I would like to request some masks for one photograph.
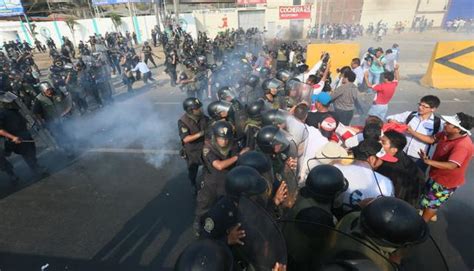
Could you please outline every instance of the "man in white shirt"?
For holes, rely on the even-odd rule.
[[[422,171],[426,171],[426,166],[419,158],[418,152],[422,150],[426,153],[433,152],[435,148],[429,148],[431,144],[435,143],[434,135],[444,129],[444,122],[438,117],[433,114],[441,104],[439,98],[433,95],[428,95],[421,98],[418,104],[418,111],[408,111],[398,114],[392,115],[387,117],[388,121],[401,124],[408,124],[408,128],[405,134],[407,139],[407,144],[404,149],[405,154],[406,153],[415,161]]]
[[[349,184],[348,188],[341,196],[343,210],[347,212],[358,208],[360,202],[381,196],[394,196],[395,191],[392,181],[388,178],[374,171],[374,170],[382,165],[384,161],[393,162],[397,161],[396,158],[384,152],[380,143],[373,140],[364,140],[356,147],[352,149],[356,161],[349,165],[333,164],[342,171]]]
[[[360,90],[363,85],[364,81],[364,75],[365,71],[360,64],[361,64],[361,62],[359,58],[353,58],[351,62],[351,67],[352,71],[356,74],[356,79],[355,83],[358,87]]]
[[[146,85],[148,82],[148,80],[154,81],[156,80],[152,78],[150,69],[148,68],[147,64],[143,62],[141,58],[137,64],[132,70],[134,72],[138,70],[141,74],[143,80]]]

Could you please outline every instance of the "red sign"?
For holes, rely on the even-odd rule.
[[[243,5],[260,4],[264,4],[268,1],[264,0],[237,0],[237,5]]]
[[[311,17],[311,5],[304,5],[300,6],[280,6],[279,9],[279,18],[282,19],[310,19]]]

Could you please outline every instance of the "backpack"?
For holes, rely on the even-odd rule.
[[[432,135],[436,135],[439,131],[441,126],[441,121],[439,117],[435,115],[434,118],[434,123]],[[414,111],[410,113],[410,114],[405,121],[405,125],[406,123],[408,125],[411,120],[416,116],[417,112],[418,111]]]

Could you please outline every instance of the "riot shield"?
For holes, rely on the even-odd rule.
[[[424,242],[420,244],[414,246],[410,248],[400,249],[401,262],[401,266],[406,270],[436,270],[445,271],[449,270],[446,260],[440,250],[437,244],[434,240],[430,234],[428,239]]]
[[[236,253],[242,260],[250,265],[249,270],[271,270],[276,262],[287,264],[287,252],[284,238],[277,224],[263,208],[247,198],[242,197],[239,202],[239,221],[243,230],[245,230],[246,236],[243,240],[244,245],[236,247]]]
[[[374,271],[376,270],[393,271],[397,270],[396,265],[392,263],[385,257],[370,246],[360,240],[326,225],[322,224],[300,221],[290,221],[284,220],[278,222],[281,228],[285,238],[288,252],[288,270],[308,271],[319,270],[333,270],[329,267],[340,267],[334,270],[363,270]],[[349,269],[341,269],[341,267],[353,267]]]
[[[52,149],[59,149],[57,143],[50,133],[32,113],[23,102],[19,99],[15,99],[15,102],[19,108],[20,112],[27,121],[27,125],[29,129],[32,133],[37,135],[44,144],[48,147]]]
[[[296,104],[304,102],[309,106],[311,106],[312,102],[311,97],[313,93],[312,94],[313,91],[312,86],[302,82],[293,81],[291,84],[291,89],[289,86],[287,95],[289,99],[291,99],[295,100]]]

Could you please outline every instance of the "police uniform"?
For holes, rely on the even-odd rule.
[[[227,238],[228,230],[238,224],[238,210],[236,204],[233,199],[227,196],[221,196],[218,200],[209,210],[206,214],[201,217],[201,226],[200,237],[205,238],[217,240],[221,240],[227,244]]]
[[[176,85],[177,77],[176,69],[177,63],[177,57],[175,52],[173,51],[172,51],[168,53],[166,57],[166,70],[170,77],[170,82],[171,86],[175,86]]]
[[[183,144],[186,159],[188,167],[188,176],[190,180],[193,187],[196,187],[196,179],[199,167],[202,163],[201,155],[204,143],[204,136],[194,141]],[[186,113],[179,119],[178,124],[179,134],[181,141],[188,135],[192,135],[198,133],[207,129],[208,124],[209,120],[207,116],[203,115],[199,117],[191,116],[187,113]]]
[[[156,69],[157,66],[152,55],[152,49],[150,45],[144,45],[142,49],[142,51],[144,54],[144,61],[146,65],[148,61],[149,59]]]
[[[202,154],[204,165],[204,180],[201,185],[201,188],[198,193],[197,198],[196,216],[201,217],[217,199],[220,196],[225,195],[225,181],[227,172],[232,168],[230,167],[222,170],[218,170],[212,165],[215,160],[226,160],[236,155],[237,153],[236,149],[230,141],[228,151],[225,152],[215,144],[210,142],[206,142],[202,150]]]
[[[196,82],[190,82],[188,83],[183,83],[182,85],[182,89],[186,91],[188,97],[194,97],[199,98],[196,93],[197,89]],[[182,77],[184,74],[185,79],[187,80],[195,78],[195,72],[190,68],[185,68],[182,72]]]
[[[202,64],[198,66],[197,66],[195,74],[196,74],[196,82],[197,92],[198,97],[201,97],[204,92],[204,97],[207,97],[207,92],[209,79],[208,74],[209,68],[207,64]]]

